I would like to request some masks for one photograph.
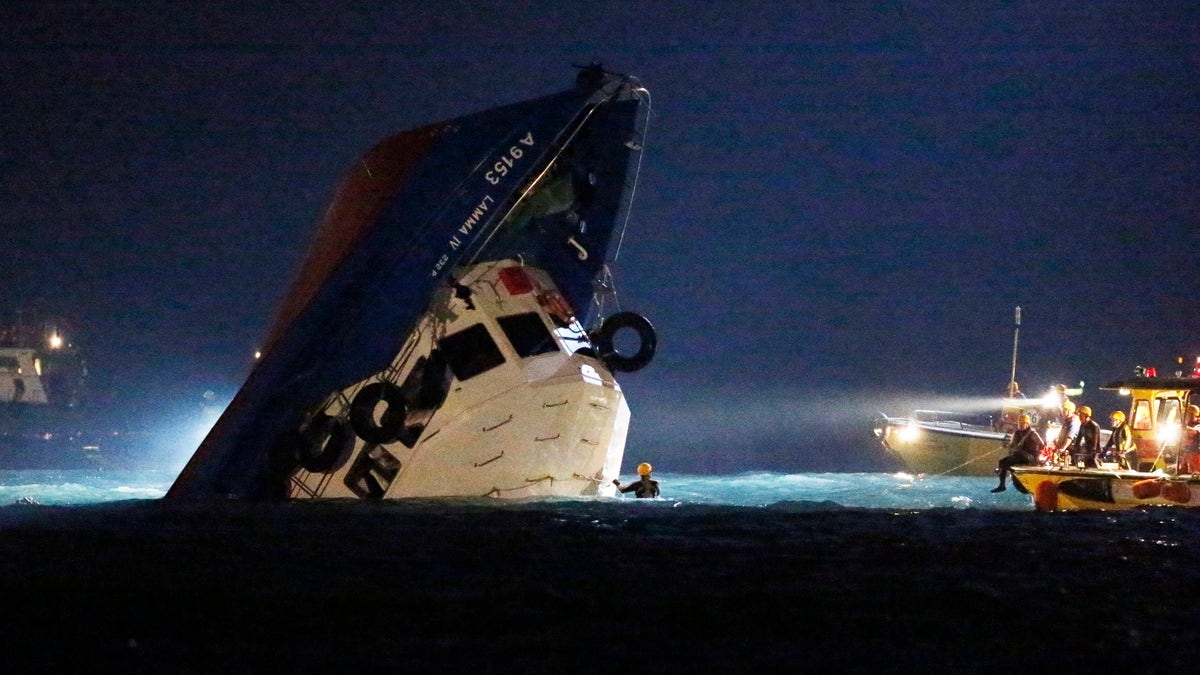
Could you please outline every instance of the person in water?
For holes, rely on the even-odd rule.
[[[1100,427],[1091,417],[1091,408],[1085,405],[1078,408],[1079,429],[1074,441],[1074,448],[1072,454],[1072,459],[1074,464],[1089,467],[1096,467],[1096,462],[1100,449]]]
[[[1102,457],[1107,461],[1118,461],[1121,467],[1130,470],[1138,470],[1138,458],[1135,444],[1129,427],[1126,423],[1125,413],[1121,411],[1115,411],[1110,415],[1111,435],[1102,452]]]
[[[1031,416],[1027,414],[1021,414],[1018,420],[1018,428],[1014,433],[1007,446],[1009,454],[999,460],[997,470],[1000,482],[991,492],[998,493],[1006,490],[1006,481],[1012,466],[1036,464],[1039,453],[1043,445],[1043,440],[1036,430],[1031,427]]]
[[[614,479],[613,483],[621,493],[625,493],[633,491],[638,498],[653,498],[659,496],[660,492],[658,481],[651,479],[651,474],[653,467],[648,463],[642,463],[637,467],[637,471],[640,477],[638,481],[622,487],[618,479]]]

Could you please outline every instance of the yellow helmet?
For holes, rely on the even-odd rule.
[[[1032,417],[1028,414],[1021,414],[1018,419],[1019,423],[1027,424],[1031,423]]]
[[[1120,411],[1114,411],[1110,417],[1113,421],[1118,422],[1124,422],[1126,417],[1124,412]]]
[[[1065,401],[1062,405],[1063,410],[1067,412],[1068,414],[1074,412],[1075,408],[1075,404],[1070,401]]]
[[[1091,408],[1085,405],[1078,408],[1078,414],[1083,415],[1091,416],[1092,412]]]
[[[648,463],[640,463],[637,468],[637,472],[639,476],[649,476],[653,469],[652,465]]]

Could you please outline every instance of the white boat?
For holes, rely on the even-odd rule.
[[[582,70],[575,87],[559,93],[407,131],[380,142],[355,165],[328,210],[309,257],[279,312],[260,362],[168,492],[168,497],[402,498],[456,496],[504,497],[610,495],[623,458],[630,411],[613,373],[637,371],[653,358],[657,342],[651,323],[633,312],[617,311],[611,266],[624,230],[641,150],[648,94],[635,79],[590,67]],[[637,335],[637,349],[628,348],[621,333]]]
[[[884,449],[901,463],[906,471],[918,474],[964,476],[977,476],[992,475],[999,459],[1007,454],[1006,445],[1009,433],[973,416],[952,412],[928,410],[918,410],[906,417],[889,417],[881,413],[873,423],[873,432]]]
[[[85,406],[87,366],[67,331],[61,330],[57,322],[26,318],[21,311],[14,322],[0,322],[0,469],[66,469],[108,465],[124,461],[130,457],[121,443],[126,439],[109,429],[107,433],[100,431],[107,420]]]
[[[436,295],[431,311],[423,317],[389,368],[334,394],[289,446],[300,451],[288,494],[294,498],[338,497],[393,498],[463,495],[514,497],[557,495],[612,495],[620,468],[630,413],[619,385],[545,271],[507,260],[474,265],[458,281],[471,292],[458,296],[448,288]]]
[[[1055,440],[1061,428],[1058,419],[1063,394],[1082,395],[1083,382],[1077,390],[1058,385],[1041,398],[1029,399],[1020,394],[1016,381],[1017,351],[1021,321],[1021,307],[1015,307],[1015,316],[1012,366],[1006,397],[982,397],[971,400],[971,412],[955,411],[918,410],[906,417],[890,417],[883,413],[878,414],[872,424],[873,433],[886,452],[900,462],[906,471],[917,474],[963,476],[993,476],[999,460],[1008,454],[1007,443],[1018,426],[1018,418],[1023,415],[1030,416],[1032,425],[1047,443]]]

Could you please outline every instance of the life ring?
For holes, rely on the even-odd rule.
[[[646,366],[653,358],[657,345],[656,334],[652,325],[647,319],[633,312],[619,312],[607,318],[603,323],[592,340],[601,359],[610,370],[622,372],[634,372]],[[638,351],[629,357],[617,351],[614,346],[614,339],[617,332],[624,329],[632,329],[637,333],[640,342]]]
[[[1160,496],[1162,490],[1162,486],[1159,480],[1155,478],[1151,478],[1134,482],[1131,487],[1131,491],[1134,497],[1138,499],[1151,499]]]
[[[1057,510],[1058,504],[1058,485],[1052,481],[1048,480],[1037,484],[1035,490],[1034,503],[1038,511],[1049,512]]]
[[[380,444],[389,444],[398,441],[404,429],[406,415],[406,411],[403,393],[398,386],[389,382],[381,381],[372,383],[362,388],[351,403],[349,417],[354,433],[369,443]],[[386,403],[386,408],[377,420],[375,414],[377,406],[381,401]]]
[[[297,447],[300,466],[311,472],[318,473],[330,472],[346,462],[353,448],[355,439],[354,434],[345,420],[321,413],[314,417],[300,437],[300,441]]]
[[[1162,487],[1162,497],[1169,501],[1180,504],[1187,504],[1191,499],[1190,489],[1188,483],[1183,481],[1165,481]]]

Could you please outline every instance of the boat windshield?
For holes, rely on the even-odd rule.
[[[545,353],[558,351],[558,347],[553,337],[537,313],[531,312],[497,318],[497,322],[519,356],[523,358]]]
[[[481,324],[476,324],[468,328],[442,338],[439,342],[440,347],[445,355],[447,363],[456,378],[460,381],[464,381],[504,363],[504,357],[485,327]]]

